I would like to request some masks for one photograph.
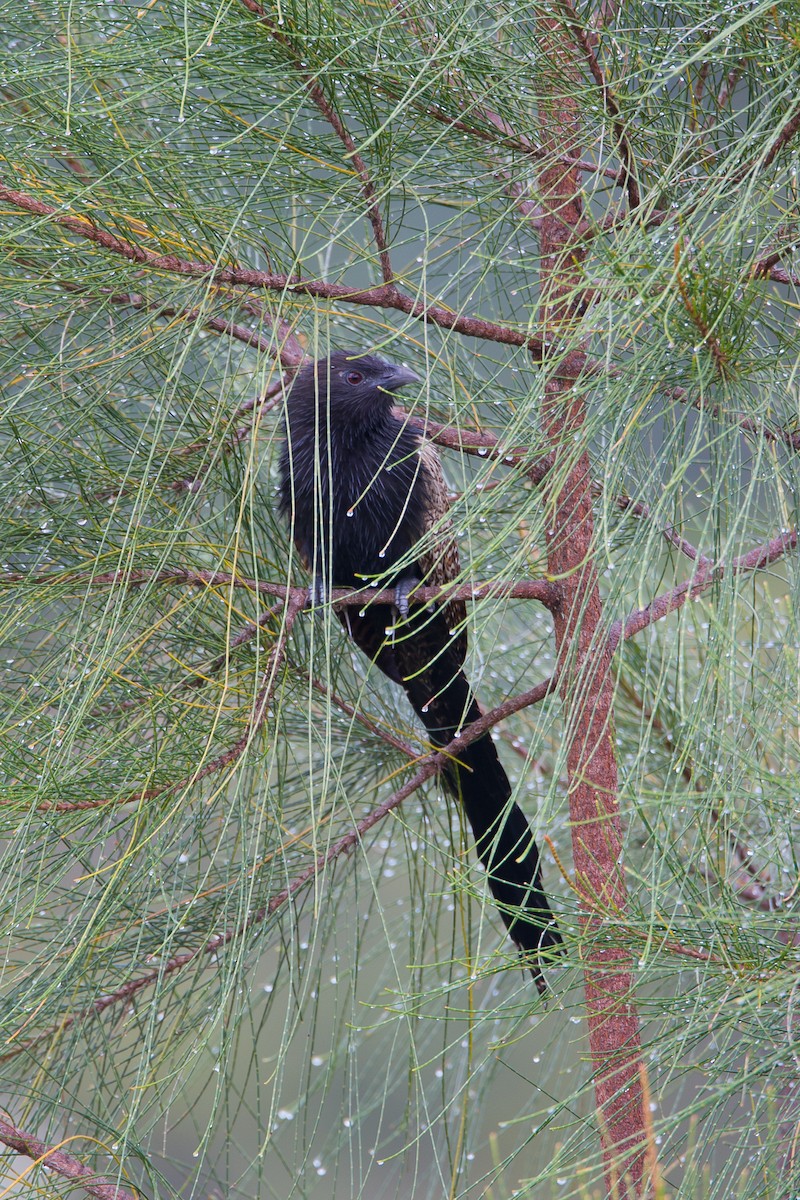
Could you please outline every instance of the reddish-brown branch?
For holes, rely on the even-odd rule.
[[[274,597],[287,603],[293,609],[306,607],[308,600],[308,589],[240,576],[224,571],[176,569],[143,569],[119,570],[95,574],[62,572],[25,575],[17,572],[0,574],[0,585],[34,581],[45,586],[69,583],[108,586],[138,587],[149,583],[207,587],[229,587],[245,589]],[[492,581],[449,587],[428,586],[415,588],[409,595],[416,601],[427,603],[438,601],[474,601],[500,598],[537,600],[548,608],[557,603],[558,587],[547,580],[525,580],[516,582]],[[335,609],[376,603],[390,605],[394,603],[395,593],[390,589],[379,591],[371,587],[355,591],[336,587],[330,591],[330,603]]]
[[[795,232],[781,248],[765,255],[753,263],[750,269],[751,278],[767,278],[782,283],[800,286],[800,276],[780,265],[783,256],[792,252],[797,246],[797,237]]]
[[[525,348],[538,360],[545,349],[538,337],[482,318],[461,315],[438,304],[431,304],[402,292],[392,283],[373,288],[359,288],[242,267],[225,267],[180,258],[174,255],[159,255],[96,226],[90,217],[75,217],[24,193],[0,184],[0,199],[20,209],[45,218],[64,229],[132,262],[166,273],[207,280],[214,284],[239,285],[397,311],[429,324],[483,340]]]
[[[766,278],[778,283],[800,287],[800,277],[797,273],[775,263],[768,266],[763,266],[757,262],[753,272],[755,277]]]
[[[49,1147],[38,1139],[16,1127],[0,1117],[0,1141],[10,1149],[31,1159],[67,1179],[98,1200],[135,1200],[134,1193],[100,1175],[60,1148],[61,1143],[58,1147]],[[64,1141],[71,1141],[80,1136],[74,1134]]]
[[[439,446],[494,461],[498,461],[508,466],[524,466],[527,475],[537,486],[542,481],[552,465],[552,455],[544,452],[541,446],[516,446],[505,448],[497,436],[491,432],[465,428],[457,428],[407,414],[402,409],[395,409],[396,414],[412,428]]]
[[[763,569],[782,558],[788,551],[796,549],[798,538],[797,530],[790,530],[738,557],[727,567],[722,563],[713,564],[706,558],[697,568],[689,579],[656,598],[643,608],[630,613],[624,621],[616,620],[609,629],[609,645],[613,651],[621,640],[627,640],[647,627],[681,607],[687,600],[696,598],[711,586],[716,580],[720,580],[729,573],[735,575]]]
[[[139,587],[149,583],[209,587],[234,587],[269,595],[301,610],[307,602],[307,590],[219,571],[201,570],[192,571],[182,568],[106,572],[94,575],[85,572],[29,575],[16,572],[0,574],[0,586],[33,581],[45,586],[61,586],[65,584]],[[609,631],[609,648],[613,651],[621,640],[626,640],[682,606],[689,599],[698,596],[727,572],[724,564],[717,564],[667,528],[663,534],[698,565],[690,579],[663,594],[622,620],[614,622]],[[563,607],[562,584],[543,579],[513,582],[490,581],[456,588],[420,587],[412,595],[423,603],[456,599],[467,602],[493,598],[533,599],[548,608]],[[736,575],[769,566],[797,545],[797,531],[790,530],[736,558],[729,569]],[[378,591],[369,588],[354,592],[334,588],[329,595],[333,608],[356,606],[369,603],[394,604],[393,590]],[[621,507],[629,498],[619,497]],[[276,612],[273,608],[264,618]]]

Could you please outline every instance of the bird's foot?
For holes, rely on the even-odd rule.
[[[402,620],[407,620],[409,613],[409,595],[418,585],[420,581],[414,577],[402,579],[396,584],[394,591],[394,607]]]
[[[313,580],[308,589],[308,602],[307,607],[311,609],[319,606],[323,606],[329,601],[329,591],[324,580],[321,576],[316,576]]]

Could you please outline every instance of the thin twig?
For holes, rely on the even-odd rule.
[[[727,104],[743,72],[743,64],[740,63],[730,70],[722,87],[717,97],[716,104],[718,110],[724,108]]]
[[[576,877],[571,879],[562,869],[562,874],[569,885],[581,901],[582,906],[599,918],[603,923],[614,924],[617,929],[625,932],[633,940],[653,945],[653,931],[637,928],[630,923],[617,907],[610,903],[607,895],[601,897]],[[669,950],[674,954],[706,962],[719,961],[717,956],[708,951],[700,950],[676,941],[658,939],[658,950]],[[546,840],[557,859],[551,839],[546,836]]]
[[[754,170],[762,171],[769,167],[782,149],[786,147],[800,128],[800,99],[797,99],[790,110],[790,114],[781,129],[764,156],[752,158],[737,172],[733,175],[727,185],[729,189],[739,184]]]
[[[778,155],[792,140],[800,128],[800,99],[790,110],[789,116],[763,157],[754,157],[748,160],[735,174],[724,182],[728,191],[739,184],[752,173],[757,173],[769,167]],[[680,214],[673,210],[663,210],[649,215],[642,224],[646,227],[651,228],[668,220],[674,221],[681,217],[686,220],[690,213],[706,202],[705,196],[701,194],[692,204],[685,206]],[[624,224],[630,219],[626,216],[621,220],[615,215],[598,223],[597,227],[604,232],[612,231],[619,223]],[[779,273],[771,277],[782,283],[795,281],[790,277]],[[593,232],[588,227],[586,232]]]
[[[287,639],[297,616],[306,603],[307,595],[303,589],[296,589],[294,593],[287,594],[284,625],[270,653],[263,677],[263,682],[251,710],[244,733],[222,753],[195,770],[192,774],[178,781],[135,790],[112,798],[74,801],[42,802],[36,805],[37,812],[72,812],[137,803],[173,793],[185,792],[203,779],[231,765],[239,759],[262,727],[266,717],[279,670],[284,658]]]
[[[760,903],[770,882],[755,865],[752,851],[727,826],[719,809],[712,805],[710,810],[712,821],[720,827],[734,857],[737,868],[750,876],[750,882],[735,889],[738,898]],[[673,737],[657,713],[647,706],[634,687],[623,676],[618,676],[618,686],[639,710],[651,728],[660,735],[663,745],[671,755],[680,758],[682,776],[687,785],[695,786],[694,768],[681,752]]]
[[[229,452],[251,435],[257,422],[279,404],[300,364],[290,367],[264,391],[260,397],[251,399],[243,403],[230,417],[231,423],[256,409],[252,420],[245,425],[238,426],[228,433],[222,443],[222,450]],[[205,477],[211,469],[214,460],[210,459],[192,476],[180,479],[169,485],[174,491],[196,493],[202,487]],[[175,449],[169,452],[177,457],[187,457],[196,452],[208,450],[207,440],[200,440]]]
[[[388,249],[388,244],[374,184],[370,172],[351,135],[315,77],[308,73],[284,29],[277,25],[257,0],[241,0],[244,7],[258,18],[274,39],[289,55],[296,73],[302,80],[307,92],[344,146],[360,178],[362,194],[366,202],[368,218],[372,227],[384,282],[389,283],[394,276]]]
[[[683,243],[679,237],[674,244],[674,255],[675,273],[680,294],[685,308],[692,322],[700,333],[703,343],[708,349],[714,363],[718,376],[724,382],[729,378],[730,370],[728,359],[719,340],[712,331],[704,317],[697,307],[690,293],[683,274],[681,262],[683,251]]]
[[[666,397],[693,408],[718,420],[737,425],[745,434],[765,438],[768,442],[775,443],[781,442],[794,451],[800,450],[800,431],[793,431],[782,426],[769,426],[765,422],[744,416],[738,413],[729,413],[722,406],[710,402],[703,396],[694,397],[684,388],[680,386],[662,388],[662,394]]]
[[[538,162],[546,161],[570,170],[603,175],[618,183],[620,174],[619,168],[568,155],[554,155],[533,143],[525,137],[514,132],[510,126],[500,118],[495,122],[484,108],[475,102],[475,115],[486,120],[487,124],[494,125],[496,132],[469,123],[461,118],[456,118],[427,99],[416,101],[411,98],[411,105],[415,111],[453,129],[506,150],[518,151]],[[393,99],[409,99],[398,95],[384,83],[381,88]],[[467,107],[470,102],[463,100],[463,106]]]
[[[618,101],[606,78],[595,51],[597,35],[589,35],[584,28],[581,19],[570,0],[558,0],[564,12],[574,40],[582,53],[586,64],[602,96],[605,109],[611,117],[618,150],[622,163],[620,182],[627,192],[630,211],[638,209],[641,201],[634,154],[626,131]]]
[[[691,90],[693,103],[690,125],[692,132],[696,132],[698,127],[698,114],[702,104],[702,100],[711,63],[709,59],[704,59],[700,66],[695,83]]]
[[[311,686],[328,701],[353,720],[358,722],[369,732],[413,761],[418,761],[422,756],[408,743],[397,737],[357,708],[341,697],[319,679],[309,676]]]
[[[297,352],[302,356],[302,349],[286,323],[282,322],[278,331],[279,345],[276,346],[274,337],[268,337],[243,325],[228,321],[223,318],[205,315],[199,307],[189,308],[179,308],[146,299],[143,295],[133,292],[120,293],[104,287],[97,293],[86,287],[61,279],[54,279],[57,286],[70,293],[82,294],[88,297],[98,294],[113,305],[151,313],[158,319],[176,318],[187,323],[199,323],[211,330],[229,336],[250,346],[262,353],[273,353],[282,363],[285,357],[289,366],[294,360]],[[266,321],[271,325],[273,320],[267,316]]]
[[[704,555],[691,543],[681,535],[671,526],[666,526],[660,530],[664,538],[684,555],[693,561],[709,566],[713,561]],[[634,500],[625,494],[619,494],[614,497],[614,503],[620,510],[629,512],[644,519],[651,519],[651,508],[643,502]],[[598,485],[593,490],[593,494],[602,494],[602,487]]]

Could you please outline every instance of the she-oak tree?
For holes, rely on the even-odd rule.
[[[108,1197],[221,1189],[227,1194],[330,1194],[330,1172],[342,1194],[593,1196],[792,1196],[797,1190],[796,856],[798,636],[795,619],[798,466],[797,77],[800,37],[791,6],[498,5],[381,0],[375,3],[83,6],[52,14],[11,2],[2,95],[8,143],[0,172],[4,256],[5,790],[4,1145],[47,1169],[10,1168],[13,1179]],[[299,365],[339,345],[407,359],[426,383],[406,417],[446,454],[463,573],[451,597],[469,601],[472,673],[487,711],[437,754],[391,689],[354,659],[335,622],[306,614],[307,582],[293,566],[274,497],[283,398]],[[528,817],[548,833],[546,875],[567,940],[567,970],[552,973],[549,1010],[519,972],[487,907],[458,816],[431,785],[444,761],[489,730],[499,741]],[[360,593],[334,592],[334,608],[389,599],[377,582]]]

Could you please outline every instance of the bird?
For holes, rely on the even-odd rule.
[[[310,575],[309,605],[324,605],[332,588],[362,589],[378,580],[394,593],[394,605],[378,603],[340,608],[336,613],[349,637],[389,680],[402,687],[435,748],[446,746],[482,714],[463,669],[467,650],[466,613],[461,599],[429,604],[414,601],[415,587],[449,585],[459,576],[459,557],[441,461],[433,444],[413,428],[396,405],[396,392],[421,380],[409,367],[363,352],[341,350],[301,367],[286,393],[283,443],[279,463],[279,510],[288,524],[301,562]],[[490,734],[485,734],[449,757],[441,773],[447,790],[464,808],[492,893],[509,934],[541,993],[547,989],[542,970],[562,949],[562,939],[543,888],[539,851],[526,817],[511,795],[512,789]]]

